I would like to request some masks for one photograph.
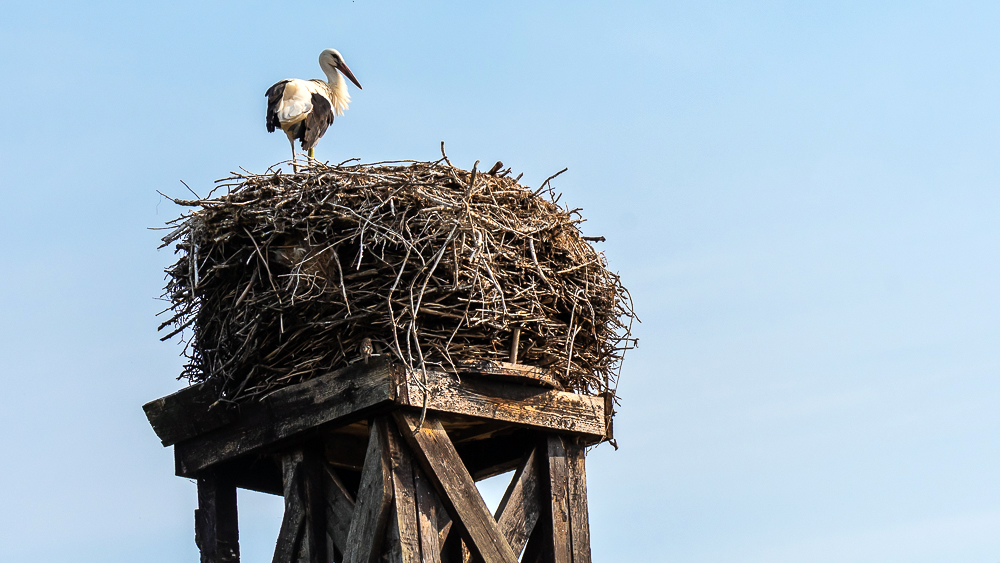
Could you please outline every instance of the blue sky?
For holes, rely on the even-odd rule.
[[[316,59],[323,48],[338,47],[365,88],[318,146],[317,157],[333,160],[433,159],[443,139],[453,163],[505,161],[531,186],[567,166],[555,185],[573,207],[584,207],[586,234],[607,236],[602,248],[635,297],[641,346],[626,359],[616,431],[622,450],[601,446],[588,459],[594,561],[769,562],[976,562],[1000,560],[1000,438],[1000,337],[1000,104],[1000,6],[986,2],[589,2],[496,4],[367,2],[231,3],[6,2],[0,8],[0,77],[3,260],[0,264],[0,447],[5,461],[0,466],[0,561],[193,561],[194,484],[173,476],[171,452],[159,446],[140,404],[179,388],[179,347],[158,341],[156,311],[169,251],[157,251],[157,227],[180,211],[155,191],[185,197],[182,179],[200,194],[237,166],[258,172],[287,156],[287,142],[264,131],[264,89],[281,78],[321,76]],[[249,493],[240,497],[244,562],[270,562],[281,502]]]

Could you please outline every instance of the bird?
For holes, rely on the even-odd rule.
[[[308,151],[310,160],[314,157],[314,148],[336,116],[342,116],[350,100],[344,75],[360,89],[361,85],[344,61],[343,57],[336,49],[326,49],[319,55],[319,65],[327,77],[326,81],[319,79],[304,80],[300,79],[288,79],[277,82],[265,92],[267,99],[266,126],[268,133],[280,128],[284,131],[291,145],[294,170],[295,166],[295,140],[299,139],[302,150]]]
[[[360,350],[365,364],[367,364],[369,359],[374,351],[373,344],[370,338],[367,337],[362,340],[360,347]]]

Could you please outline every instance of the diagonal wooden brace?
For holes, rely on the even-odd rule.
[[[457,519],[463,529],[471,550],[486,563],[517,563],[517,558],[479,493],[473,480],[440,422],[435,416],[427,415],[423,427],[419,427],[419,418],[411,413],[396,410],[393,414],[404,438],[412,448],[417,459],[433,483],[446,507]]]
[[[387,442],[387,421],[385,417],[376,417],[370,426],[369,440],[353,517],[351,523],[344,555],[344,563],[372,563],[378,557],[391,506],[392,492],[389,452]]]

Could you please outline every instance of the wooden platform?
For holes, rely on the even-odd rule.
[[[413,372],[384,360],[374,360],[275,391],[257,403],[235,407],[217,402],[217,392],[210,384],[196,385],[144,405],[148,419],[164,446],[174,446],[176,475],[198,479],[199,508],[196,512],[196,538],[204,562],[239,561],[236,487],[285,496],[285,515],[273,555],[276,563],[308,562],[445,561],[589,563],[584,448],[610,437],[605,398],[556,390],[539,370],[514,365],[474,366],[464,373]],[[514,470],[512,481],[495,516],[489,513],[475,486],[475,481]]]

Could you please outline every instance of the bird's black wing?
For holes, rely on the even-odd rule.
[[[274,132],[280,125],[277,115],[278,107],[283,95],[284,88],[288,80],[283,80],[271,86],[266,92],[268,103],[266,115],[266,126],[268,132]]]
[[[323,135],[329,126],[334,120],[334,114],[332,106],[330,102],[326,97],[314,92],[311,97],[312,106],[312,110],[305,119],[305,131],[302,137],[301,145],[303,150],[308,150],[314,147],[318,141]]]

